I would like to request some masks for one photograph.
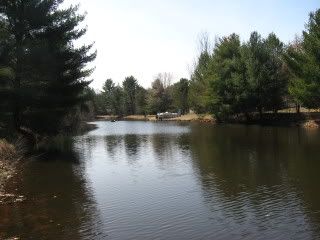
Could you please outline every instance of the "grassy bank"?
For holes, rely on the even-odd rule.
[[[296,113],[284,112],[275,113],[264,113],[261,117],[258,113],[252,114],[248,118],[243,115],[238,115],[231,118],[224,122],[231,123],[250,124],[270,126],[279,126],[300,127],[310,129],[318,129],[320,126],[320,113],[316,112],[307,112],[309,113],[304,112],[299,114]]]
[[[192,122],[215,122],[214,117],[213,119],[212,115],[206,114],[188,114],[175,118],[165,119],[162,121],[173,121]],[[106,115],[104,116],[97,116],[96,118],[99,120],[104,120],[108,121],[115,120],[119,120],[138,121],[157,121],[156,116],[157,115],[149,115],[145,116],[143,115],[131,115],[120,118],[121,117],[115,116]]]
[[[214,115],[206,114],[198,114],[192,113],[190,114],[183,115],[181,116],[176,118],[168,119],[166,120],[173,121],[178,121],[195,122],[199,122],[214,123],[216,122],[214,117],[212,116]]]
[[[260,125],[279,126],[296,126],[309,129],[316,129],[320,128],[320,112],[316,110],[314,111],[309,111],[302,109],[302,112],[299,114],[295,113],[293,109],[287,109],[275,114],[270,112],[264,113],[261,118],[258,113],[254,114],[251,114],[249,120],[243,115],[237,115],[221,123],[254,124]],[[208,114],[194,114],[188,114],[175,118],[167,119],[162,120],[164,121],[192,122],[218,123],[212,115]],[[154,115],[132,115],[120,118],[116,116],[97,116],[97,120],[104,120],[108,121],[115,120],[145,121],[157,121],[156,116]]]

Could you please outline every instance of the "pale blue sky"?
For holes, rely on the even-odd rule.
[[[210,0],[70,0],[65,0],[65,4],[80,3],[82,11],[87,11],[87,17],[88,33],[84,40],[85,42],[95,41],[95,47],[98,51],[98,56],[95,62],[96,70],[93,75],[94,81],[91,86],[96,89],[100,89],[105,79],[112,78],[116,83],[121,83],[125,76],[133,75],[138,79],[139,83],[145,87],[149,87],[155,75],[160,72],[173,72],[174,82],[183,77],[189,77],[191,67],[198,51],[197,40],[201,32],[208,32],[213,40],[217,36],[224,36],[234,32],[240,34],[242,41],[246,40],[252,31],[256,30],[264,36],[271,32],[275,32],[283,42],[287,42],[293,39],[295,35],[301,33],[308,18],[308,13],[320,7],[320,3],[316,0]]]

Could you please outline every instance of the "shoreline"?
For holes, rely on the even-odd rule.
[[[163,122],[167,121],[174,122],[172,121],[181,122],[199,122],[212,123],[216,123],[215,119],[212,115],[208,114],[188,114],[184,115],[181,115],[180,117],[164,119],[162,120]],[[99,115],[101,116],[96,116],[96,120],[102,120],[109,121],[116,120],[137,121],[162,121],[156,119],[156,115],[145,115],[147,116],[141,115],[132,115],[121,117],[110,115]]]
[[[298,114],[296,113],[280,112],[276,114],[272,113],[264,113],[261,120],[257,114],[254,114],[250,120],[246,120],[243,116],[233,118],[227,121],[220,122],[215,119],[212,115],[208,114],[187,114],[176,118],[164,119],[161,121],[175,122],[194,122],[216,124],[233,124],[256,125],[267,126],[300,127],[306,129],[320,129],[320,112],[311,112],[307,113],[305,112]],[[106,115],[99,115],[101,116],[96,116],[96,120],[110,121],[114,120],[135,121],[159,121],[161,120],[157,120],[155,115],[133,115],[122,117]]]

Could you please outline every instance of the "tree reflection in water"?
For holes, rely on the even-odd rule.
[[[7,191],[22,194],[26,201],[0,205],[0,238],[4,239],[15,236],[21,239],[60,239],[64,240],[75,239],[91,239],[93,235],[103,237],[99,215],[94,198],[89,185],[85,178],[84,167],[78,156],[75,154],[67,157],[51,158],[44,160],[36,160],[28,162],[19,169],[18,173],[7,186]]]
[[[99,122],[99,128],[86,135],[78,137],[75,149],[80,154],[71,161],[59,160],[27,162],[7,187],[12,192],[19,192],[27,198],[25,202],[6,205],[0,205],[0,239],[15,236],[25,239],[31,236],[35,239],[47,238],[52,239],[183,239],[256,239],[261,237],[268,239],[317,239],[320,235],[320,194],[318,190],[320,164],[317,153],[320,146],[320,132],[310,132],[295,128],[277,128],[233,125],[217,126],[197,124],[183,125],[178,124],[133,122],[105,123]]]
[[[259,228],[267,230],[270,237],[285,238],[295,237],[296,227],[300,225],[305,233],[312,232],[318,234],[309,236],[310,240],[319,235],[320,217],[319,213],[320,207],[320,194],[318,188],[320,163],[316,154],[320,146],[320,137],[318,133],[310,132],[296,128],[273,128],[249,126],[227,126],[211,128],[205,125],[192,131],[192,135],[184,135],[178,142],[182,149],[186,148],[186,145],[190,145],[194,163],[203,187],[204,200],[210,205],[213,212],[223,211],[223,217],[227,217],[236,223],[243,225],[243,232],[250,232],[250,228],[255,225]],[[303,216],[309,216],[306,220]]]

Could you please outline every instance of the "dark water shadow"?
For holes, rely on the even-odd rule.
[[[225,218],[231,219],[240,226],[248,224],[252,226],[255,223],[259,223],[260,228],[272,236],[278,234],[278,237],[294,237],[299,229],[306,232],[301,234],[308,239],[320,236],[320,194],[318,190],[320,163],[317,153],[320,148],[320,138],[319,134],[296,128],[277,128],[252,126],[246,127],[234,125],[234,126],[211,127],[201,126],[193,130],[191,135],[183,135],[178,142],[181,149],[190,149],[192,156],[195,171],[202,186],[204,199],[210,207],[212,212],[222,211]],[[217,206],[217,200],[222,206]],[[301,228],[301,224],[306,225]]]
[[[87,181],[85,174],[83,165],[79,155],[75,154],[60,155],[42,155],[42,159],[32,160],[23,165],[23,168],[18,169],[17,173],[6,187],[7,192],[20,195],[23,200],[6,204],[0,204],[0,239],[4,239],[15,237],[22,239],[91,239],[95,237],[105,238],[106,237],[102,231],[100,217],[90,185]]]

